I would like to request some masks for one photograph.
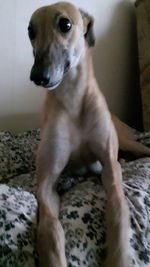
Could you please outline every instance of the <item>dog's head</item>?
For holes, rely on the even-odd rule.
[[[85,51],[85,46],[94,46],[93,23],[93,19],[88,14],[69,3],[64,2],[60,2],[53,5],[40,8],[34,12],[31,18],[28,29],[29,36],[33,49],[33,54],[35,59],[34,64],[31,71],[30,79],[35,82],[35,84],[48,88],[51,90],[59,85],[63,79],[65,73],[69,71],[73,67],[77,66],[81,58]]]

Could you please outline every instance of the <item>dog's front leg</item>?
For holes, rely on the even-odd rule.
[[[50,136],[48,135],[47,130],[44,129],[44,133],[39,149],[37,163],[37,170],[38,186],[37,190],[38,208],[38,223],[37,238],[37,242],[39,257],[39,267],[65,267],[67,266],[65,254],[65,241],[64,232],[60,223],[58,219],[59,211],[59,197],[56,191],[56,182],[60,174],[66,165],[68,161],[70,149],[68,139],[65,135],[65,133],[59,130],[56,134],[51,127]]]
[[[129,260],[129,237],[128,233],[129,229],[129,212],[127,204],[124,195],[122,185],[121,177],[122,177],[120,164],[114,159],[109,156],[106,163],[103,165],[102,178],[106,193],[107,198],[106,211],[107,234],[108,246],[108,254],[106,260],[105,267],[131,267]]]
[[[113,124],[109,120],[107,125],[103,124],[103,128],[99,129],[97,134],[95,137],[93,136],[92,148],[98,157],[101,162],[103,166],[102,175],[102,180],[105,188],[107,200],[106,211],[107,234],[108,250],[105,267],[131,267],[129,259],[129,255],[128,246],[129,238],[128,234],[129,226],[129,213],[127,204],[124,195],[122,185],[122,177],[121,166],[117,160],[118,154],[118,142],[116,133]],[[99,143],[94,141],[99,139]]]

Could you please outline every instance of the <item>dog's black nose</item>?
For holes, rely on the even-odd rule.
[[[49,84],[50,80],[50,75],[48,71],[43,70],[38,67],[38,68],[34,66],[33,67],[31,71],[30,80],[34,82],[36,85],[41,86],[47,86]]]

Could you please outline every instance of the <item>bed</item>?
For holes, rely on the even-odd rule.
[[[32,267],[36,266],[37,255],[36,254],[36,216],[37,204],[35,196],[36,185],[35,172],[35,157],[39,140],[39,130],[35,130],[13,135],[8,132],[1,132],[0,135],[0,229],[0,267]],[[107,254],[107,242],[105,218],[105,193],[101,181],[101,175],[84,170],[80,170],[79,174],[63,173],[57,186],[58,191],[61,196],[61,204],[60,219],[65,230],[66,242],[66,254],[69,267],[101,267]],[[130,210],[130,258],[133,266],[140,267],[146,267],[150,266],[150,158],[144,158],[136,159],[126,154],[125,157],[120,159],[124,179],[123,183],[124,191]],[[136,138],[143,143],[150,146],[150,132],[144,133],[136,133]]]

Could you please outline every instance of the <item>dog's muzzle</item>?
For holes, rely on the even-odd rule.
[[[40,86],[47,88],[50,90],[55,88],[60,84],[63,79],[65,73],[69,71],[71,67],[70,59],[67,50],[65,50],[63,46],[59,45],[59,46],[54,45],[53,50],[51,49],[47,49],[46,52],[41,52],[36,54],[34,64],[31,70],[30,79],[32,81],[37,85]],[[52,51],[51,53],[49,52]]]
[[[34,82],[36,85],[44,87],[49,89],[50,90],[51,90],[57,87],[61,82],[65,73],[70,69],[70,64],[69,60],[67,60],[62,64],[57,64],[56,66],[52,64],[50,65],[39,64],[39,61],[37,64],[36,60],[31,70],[30,76],[30,80]]]
[[[55,88],[61,83],[63,76],[64,73],[61,71],[54,71],[53,68],[51,72],[49,68],[44,68],[44,67],[40,65],[34,64],[31,70],[30,79],[32,81],[38,86],[43,86],[41,87],[48,88],[50,90],[54,89]]]

